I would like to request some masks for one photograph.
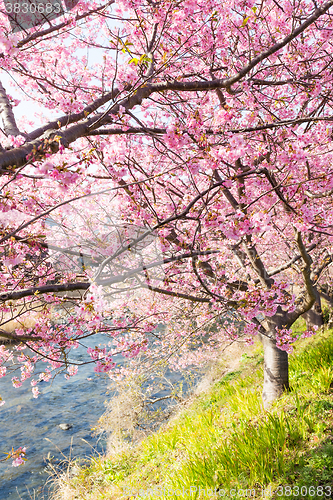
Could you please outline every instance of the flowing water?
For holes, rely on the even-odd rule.
[[[94,374],[94,364],[88,364],[80,369],[75,377],[67,381],[62,373],[51,382],[38,384],[41,393],[37,400],[32,397],[29,379],[18,389],[12,387],[11,376],[0,378],[0,395],[6,401],[5,405],[0,407],[0,453],[7,452],[13,447],[26,446],[28,462],[19,467],[12,467],[11,460],[0,464],[0,500],[24,500],[49,498],[48,488],[45,484],[50,474],[45,458],[53,458],[53,462],[57,464],[66,457],[87,457],[97,453],[103,453],[107,443],[93,436],[92,428],[105,410],[104,402],[111,397],[108,393],[108,379]],[[181,374],[173,372],[168,374],[172,383],[183,380]],[[84,360],[84,351],[80,348],[73,352],[77,360]],[[103,337],[95,336],[85,343],[95,345],[99,342],[103,342]],[[58,426],[63,423],[73,426],[68,430],[63,430]],[[163,393],[154,393],[155,397],[163,397]]]
[[[103,442],[99,442],[92,435],[91,429],[105,409],[104,402],[106,398],[108,379],[96,376],[93,370],[93,363],[80,368],[77,375],[70,380],[66,380],[64,375],[60,374],[50,383],[41,382],[38,386],[41,393],[37,399],[33,398],[28,381],[19,388],[13,388],[10,377],[0,378],[0,393],[6,404],[0,408],[0,453],[8,451],[13,447],[26,446],[28,461],[23,465],[16,468],[11,466],[11,460],[0,464],[0,500],[9,499],[13,500],[37,498],[37,494],[49,476],[50,471],[45,468],[47,464],[44,458],[54,457],[53,461],[58,462],[66,457],[84,457],[92,454],[94,448],[96,452],[103,452]],[[64,431],[58,425],[63,423],[73,426],[68,430]],[[83,358],[83,353],[78,352],[74,354],[76,359]],[[96,344],[96,338],[92,341]]]

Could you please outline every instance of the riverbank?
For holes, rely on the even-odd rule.
[[[309,339],[304,339],[296,344],[294,354],[290,356],[290,379],[291,389],[268,412],[263,410],[261,399],[263,353],[259,345],[249,354],[242,354],[237,367],[199,394],[160,430],[142,441],[139,445],[108,456],[101,456],[82,466],[71,469],[57,480],[58,489],[52,500],[110,500],[142,497],[151,500],[158,498],[180,499],[222,498],[226,499],[250,497],[259,498],[289,498],[292,491],[294,499],[333,498],[333,393],[331,387],[333,379],[333,330],[326,330]]]

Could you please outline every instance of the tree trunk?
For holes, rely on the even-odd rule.
[[[268,408],[272,402],[282,395],[283,391],[289,388],[288,369],[288,353],[276,347],[276,341],[262,335],[262,341],[264,348],[264,375],[263,396],[264,408]]]
[[[310,310],[303,314],[303,316],[306,321],[306,325],[307,329],[309,329],[313,326],[319,326],[317,327],[323,326],[324,322],[323,314],[321,306],[321,299],[319,294],[317,291],[316,296],[316,301]]]

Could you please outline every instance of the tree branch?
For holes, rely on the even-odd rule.
[[[302,256],[301,255],[297,255],[294,257],[284,264],[283,264],[277,268],[269,272],[268,273],[269,278],[270,277],[280,273],[281,272],[291,267],[292,265],[293,264],[302,258]],[[306,251],[306,252],[310,252],[312,250],[317,246],[316,244],[312,244]]]
[[[316,300],[316,291],[311,278],[311,266],[313,262],[311,257],[305,247],[302,239],[301,232],[294,227],[295,237],[296,243],[300,252],[301,257],[304,263],[302,270],[303,279],[305,286],[305,297],[303,293],[299,295],[296,300],[297,307],[293,312],[286,314],[286,319],[289,324],[293,324],[296,319],[302,314],[308,311],[312,307]]]
[[[16,122],[12,108],[12,106],[10,102],[6,92],[1,82],[0,83],[0,115],[3,123],[5,134],[14,136],[23,135],[18,128]]]
[[[314,199],[318,199],[331,196],[333,193],[333,188],[322,193],[313,193],[307,190],[306,189],[305,193],[309,198]]]
[[[27,289],[25,289],[3,293],[0,294],[0,301],[4,302],[10,300],[17,300],[28,296],[44,294],[49,293],[56,293],[70,291],[83,290],[87,290],[92,284],[88,282],[76,282],[78,283],[55,284],[47,285],[43,285],[38,287],[34,287]]]
[[[11,333],[9,333],[5,331],[0,329],[0,337],[6,338],[10,340],[13,340],[17,342],[28,341],[39,341],[46,340],[39,336],[22,335],[18,335]],[[0,340],[0,344],[1,346],[1,342]]]
[[[282,40],[282,41],[275,44],[267,50],[262,52],[257,56],[251,60],[249,64],[247,65],[235,75],[233,77],[224,79],[217,79],[213,81],[203,82],[183,82],[161,83],[159,87],[159,91],[166,90],[195,91],[204,90],[209,90],[221,88],[224,88],[230,91],[232,85],[238,82],[258,64],[276,52],[280,50],[302,33],[304,31],[320,17],[326,13],[333,5],[333,0],[329,0],[320,7],[315,9],[315,12],[304,22],[296,29]]]
[[[93,112],[97,110],[101,106],[114,99],[120,94],[120,89],[115,89],[112,91],[107,93],[94,101],[83,109],[81,112],[72,114],[64,115],[60,117],[56,120],[48,123],[42,127],[40,127],[29,134],[27,134],[27,140],[32,141],[40,137],[47,132],[51,131],[55,134],[59,131],[60,134],[60,127],[66,126],[84,119]],[[123,90],[130,90],[130,86],[128,86]]]
[[[140,288],[145,288],[158,293],[162,294],[179,298],[181,298],[194,302],[206,303],[210,303],[211,301],[210,299],[201,297],[197,297],[179,292],[175,292],[151,286],[151,285],[140,284]]]
[[[148,264],[142,264],[142,266],[138,267],[120,275],[105,279],[98,279],[101,273],[98,273],[98,276],[94,278],[94,282],[102,286],[107,286],[121,282],[125,281],[125,280],[134,276],[140,272],[160,266],[166,264],[171,263],[185,259],[187,259],[204,255],[209,255],[219,253],[219,251],[215,251],[211,250],[212,251],[190,252],[186,254],[182,254],[178,256],[173,256],[169,258],[164,259]],[[133,246],[132,242],[129,246]]]
[[[258,64],[288,44],[321,16],[326,13],[333,4],[333,0],[330,0],[321,7],[316,9],[313,15],[311,16],[294,31],[280,42],[275,44],[267,50],[257,56],[247,65],[234,76],[226,79],[218,79],[209,81],[171,82],[143,83],[140,88],[130,96],[115,105],[108,111],[100,114],[95,117],[75,125],[65,130],[54,130],[53,140],[57,134],[61,139],[48,141],[43,140],[35,141],[31,139],[36,138],[36,133],[32,133],[29,138],[30,142],[19,148],[15,148],[9,151],[0,153],[0,174],[7,173],[8,167],[17,168],[26,164],[28,155],[33,153],[34,159],[42,159],[45,153],[51,148],[53,153],[58,152],[60,143],[66,147],[79,138],[86,136],[91,132],[110,121],[110,115],[118,114],[119,106],[123,106],[126,110],[130,109],[139,104],[153,93],[169,90],[188,91],[202,91],[213,90],[223,88],[230,92],[233,84],[239,81]],[[38,133],[44,133],[40,131],[46,128],[41,127]],[[50,124],[47,124],[47,130],[50,130]],[[61,122],[61,126],[66,125]]]
[[[80,290],[87,290],[91,286],[92,282],[78,282],[74,283],[56,284],[43,285],[26,289],[8,292],[0,294],[0,301],[4,302],[10,300],[15,300],[34,295],[38,295],[48,293],[55,293]],[[132,277],[146,269],[151,269],[158,266],[174,262],[181,260],[203,255],[209,255],[219,253],[218,251],[205,251],[201,252],[193,252],[172,257],[141,266],[119,275],[102,280],[96,281],[98,285],[107,286],[114,284],[123,282],[127,279]]]
[[[296,211],[287,201],[281,191],[280,186],[277,182],[273,173],[269,172],[267,168],[262,169],[262,171],[265,175],[275,192],[278,197],[282,202],[287,212],[293,211],[292,212],[296,213]]]
[[[22,40],[17,43],[17,47],[20,48],[30,42],[38,39],[50,34],[63,28],[72,23],[72,19],[63,22],[45,29],[31,34]],[[74,21],[78,21],[87,17],[93,14],[101,11],[107,7],[115,3],[115,0],[111,0],[103,5],[95,9],[89,11],[83,14],[77,14]],[[0,57],[4,57],[1,54]]]

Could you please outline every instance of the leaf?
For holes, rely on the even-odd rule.
[[[153,60],[150,57],[145,54],[144,54],[142,55],[141,55],[140,59],[140,63],[145,62],[150,62]]]
[[[245,26],[250,18],[250,16],[249,16],[245,18],[244,19],[242,25],[240,26],[241,28]]]
[[[132,58],[129,62],[129,64],[134,63],[136,65],[138,65],[139,61],[140,62],[139,58]]]

